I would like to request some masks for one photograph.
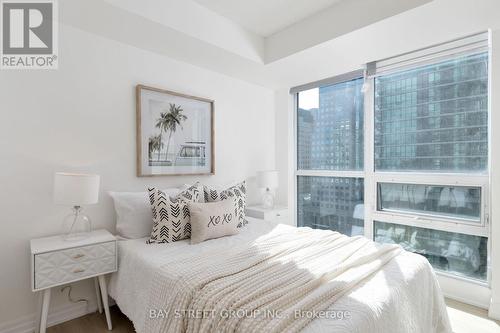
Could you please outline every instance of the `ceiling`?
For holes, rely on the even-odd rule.
[[[275,89],[302,84],[359,68],[364,63],[446,40],[440,33],[453,30],[441,28],[440,19],[448,14],[452,6],[455,13],[458,9],[457,1],[461,3],[466,13],[474,10],[478,5],[467,0],[268,0],[166,0],[66,0],[59,2],[61,23],[110,39],[248,82]],[[253,8],[250,12],[241,11],[245,19],[253,18],[276,25],[267,27],[266,33],[286,24],[287,26],[267,37],[255,33],[226,17],[200,4],[202,2],[217,4],[237,2],[243,8]],[[421,15],[427,15],[433,12],[438,20],[435,26],[427,25],[433,32],[423,33]],[[462,31],[480,31],[476,28],[467,28],[465,21],[457,23]],[[228,5],[228,12],[237,13],[238,6]],[[329,6],[317,12],[319,4],[328,2]],[[295,12],[298,8],[305,8],[301,13]],[[282,10],[289,5],[293,10]],[[483,0],[495,3],[499,0]],[[418,16],[418,20],[410,20],[414,16]]]
[[[194,0],[194,1],[212,11],[227,18],[253,32],[263,37],[267,37],[311,16],[337,3],[345,0],[244,0]]]

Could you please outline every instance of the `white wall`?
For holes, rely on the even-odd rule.
[[[290,83],[276,92],[276,132],[278,137],[276,143],[276,159],[280,174],[289,179],[282,179],[280,183],[280,202],[288,201],[291,210],[289,215],[293,216],[293,164],[281,162],[292,160],[294,146],[293,135],[293,128],[290,124],[293,116],[293,102],[288,93],[290,86],[298,85],[360,69],[365,63],[399,54],[489,29],[500,29],[500,0],[435,0],[430,3],[348,34],[283,60],[279,65],[271,69],[283,74],[282,79]],[[491,257],[493,269],[492,276],[492,285],[496,286],[492,296],[498,308],[493,312],[500,319],[500,257],[492,252]],[[488,293],[476,293],[477,299],[467,300],[486,307],[489,305]],[[493,248],[500,249],[500,231],[493,228],[494,234],[492,238]],[[492,164],[494,176],[500,172],[500,164]],[[492,91],[492,99],[500,98],[500,93],[496,89]],[[493,156],[497,150],[497,141],[493,141],[491,149]],[[500,217],[492,215],[492,224],[500,222]],[[492,113],[499,112],[498,108],[499,104],[494,104]],[[498,202],[498,197],[492,197],[492,202]],[[497,60],[499,56],[498,52],[493,55]],[[295,69],[284,72],[286,67]],[[500,73],[495,67],[494,73]],[[498,60],[492,63],[498,65]],[[289,137],[288,141],[282,138]]]
[[[277,194],[277,201],[281,204],[291,207],[293,200],[293,172],[291,173],[294,163],[293,159],[294,143],[293,120],[293,98],[289,93],[289,89],[280,89],[275,92],[275,104],[276,120],[275,125],[276,139],[276,167],[279,172],[279,186]]]
[[[0,330],[20,318],[30,319],[35,310],[35,297],[30,289],[29,239],[59,233],[62,217],[69,211],[52,203],[52,184],[54,171],[75,171],[99,173],[102,179],[100,204],[87,208],[87,212],[93,219],[94,227],[114,231],[114,213],[111,199],[104,193],[108,190],[143,191],[149,185],[168,187],[198,180],[208,183],[223,183],[243,179],[249,180],[250,202],[258,200],[253,178],[257,170],[275,168],[274,95],[273,91],[90,34],[65,25],[60,25],[59,69],[54,71],[0,71],[0,78],[0,223]],[[171,177],[139,178],[135,177],[135,85],[139,83],[208,98],[215,99],[216,161],[216,175],[203,177]],[[74,298],[85,297],[94,299],[92,285],[86,282],[77,284],[74,294]],[[55,289],[51,309],[65,307],[69,303]]]

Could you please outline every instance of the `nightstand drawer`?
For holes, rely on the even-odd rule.
[[[34,256],[34,289],[39,289],[61,284],[104,273],[116,270],[116,243],[113,241],[98,244],[38,254]]]

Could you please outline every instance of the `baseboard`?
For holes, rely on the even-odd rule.
[[[65,305],[60,306],[50,310],[47,319],[48,327],[83,316],[89,313],[97,311],[97,306],[96,301],[91,300],[88,305],[84,303]],[[35,328],[36,314],[32,314],[1,324],[0,325],[0,333],[33,333]]]

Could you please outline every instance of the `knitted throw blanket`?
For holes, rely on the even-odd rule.
[[[176,332],[298,332],[315,318],[309,314],[325,310],[364,279],[368,277],[401,252],[398,245],[380,245],[360,236],[351,238],[336,232],[303,228],[278,229],[256,240],[252,243],[235,248],[229,253],[213,252],[207,253],[188,263],[180,261],[166,265],[157,272],[150,295],[150,309],[163,315],[146,319],[142,331],[155,333]]]

